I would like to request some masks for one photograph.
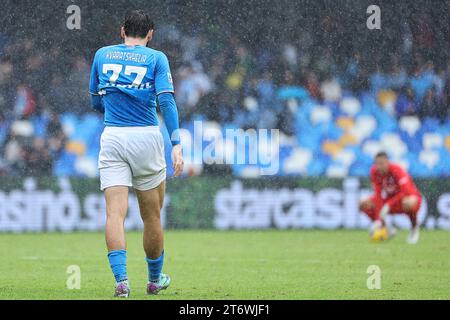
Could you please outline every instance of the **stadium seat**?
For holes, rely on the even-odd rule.
[[[340,128],[347,132],[351,130],[354,126],[355,125],[352,117],[344,117],[342,116],[336,119],[336,125]]]
[[[355,159],[355,153],[350,149],[346,149],[339,151],[334,157],[334,161],[340,162],[341,163],[346,167],[348,168],[349,167],[354,163]]]
[[[61,176],[71,176],[76,174],[75,165],[76,159],[76,155],[72,153],[63,151],[59,158],[54,162],[53,171],[53,175],[60,177]]]
[[[435,132],[439,127],[440,129],[440,123],[437,119],[428,117],[422,122],[422,126],[421,130],[425,133],[426,132]]]
[[[307,171],[307,175],[310,176],[320,176],[325,174],[325,171],[328,165],[328,162],[325,157],[320,157],[322,156],[316,157],[316,154],[314,157],[314,161],[311,161],[308,166]]]
[[[379,108],[374,97],[374,95],[369,92],[362,92],[359,98],[361,102],[362,108],[364,110],[367,112],[371,113],[372,112],[376,109]]]
[[[400,158],[408,152],[408,150],[407,146],[401,139],[399,134],[395,133],[384,133],[381,138],[380,141],[382,147],[384,151],[385,151],[390,155],[395,158]]]
[[[298,142],[299,145],[303,147],[307,148],[315,152],[319,150],[321,145],[322,137],[320,132],[316,130],[306,131],[301,131],[296,134]]]
[[[449,177],[450,175],[450,154],[448,150],[446,149],[441,149],[439,153],[440,155],[440,161],[438,165],[440,170],[440,174],[443,176]]]
[[[98,175],[97,162],[95,158],[86,157],[82,156],[84,157],[78,157],[75,162],[75,168],[78,174],[82,176],[90,177],[92,178],[97,176]]]
[[[450,135],[447,135],[445,138],[445,143],[444,141],[445,147],[449,152],[450,150]]]
[[[406,132],[411,136],[413,136],[417,133],[421,126],[421,123],[418,117],[414,116],[403,116],[399,121],[399,125],[400,129]]]
[[[375,118],[373,116],[369,115],[363,115],[358,117],[357,116],[354,127],[350,130],[350,133],[354,136],[355,136],[358,141],[361,141],[371,136],[377,126],[377,122]]]
[[[430,170],[434,168],[439,162],[440,158],[440,156],[439,152],[431,150],[424,150],[420,152],[419,157],[419,161],[423,164]]]
[[[410,163],[409,173],[414,177],[428,177],[429,175],[428,171],[429,172],[430,170],[423,164],[418,162],[419,163],[412,164],[414,163]]]
[[[93,140],[98,140],[97,137],[99,138],[104,127],[103,123],[103,119],[98,115],[93,113],[89,113],[85,115],[84,116],[80,122],[78,128],[82,129],[82,131],[85,131],[84,137],[86,142],[91,144]]]
[[[340,109],[343,113],[352,117],[354,117],[361,109],[361,104],[359,100],[357,98],[353,97],[346,97],[341,100],[340,105]]]
[[[98,160],[98,158],[100,150],[100,137],[99,139],[87,147],[87,149],[85,155],[89,157],[94,158],[97,160]]]
[[[332,119],[332,114],[328,107],[322,106],[316,106],[311,110],[310,117],[310,121],[312,125],[316,125],[320,123],[326,123],[331,121]]]
[[[416,134],[412,136],[411,136],[405,131],[400,131],[399,134],[402,141],[407,145],[409,152],[415,153],[418,154],[422,149],[421,136],[422,138],[420,131],[416,132]]]
[[[279,158],[280,162],[280,175],[301,175],[316,176],[325,174],[335,177],[341,176],[345,173],[357,176],[366,176],[376,153],[382,150],[387,151],[392,161],[400,163],[409,169],[413,175],[422,176],[442,174],[450,176],[450,121],[440,124],[436,119],[427,118],[422,122],[416,116],[405,116],[398,121],[387,112],[379,108],[374,94],[362,93],[360,98],[353,97],[351,92],[347,92],[340,103],[328,102],[322,105],[302,92],[289,89],[283,92],[285,98],[293,92],[303,99],[299,104],[295,120],[295,140],[288,138],[280,140]],[[65,151],[55,163],[54,172],[58,175],[72,175],[93,176],[98,175],[96,168],[100,146],[99,141],[103,126],[101,116],[91,113],[78,117],[72,113],[60,115],[63,128],[69,138]],[[194,121],[182,124],[181,134],[184,147],[186,168],[185,173],[196,175],[201,173],[203,165],[199,160],[193,161]],[[239,129],[239,124],[233,122],[221,125],[216,122],[207,121],[199,115],[202,120],[203,136],[210,139],[217,136],[225,137],[228,129]],[[231,166],[233,171],[238,176],[255,176],[261,166],[247,164]],[[161,129],[164,138],[168,175],[172,175],[171,160],[171,144],[163,123]],[[30,121],[34,136],[44,135],[46,118],[37,117]],[[235,154],[235,143],[225,140],[219,152]],[[202,149],[212,142],[202,139]],[[243,147],[248,155],[249,147],[247,142]],[[197,130],[197,136],[202,132]]]
[[[444,143],[443,138],[440,134],[434,133],[425,133],[423,136],[422,141],[423,147],[425,150],[429,150],[433,149],[434,150],[442,148]]]
[[[353,150],[355,156],[355,160],[352,164],[349,169],[349,174],[353,175],[354,176],[359,176],[366,177],[373,163],[373,158],[368,155],[362,151],[359,147],[353,148]]]
[[[383,146],[382,145],[379,141],[373,140],[367,140],[367,141],[363,143],[362,149],[364,153],[373,159],[377,153],[383,150]]]
[[[339,138],[338,143],[343,147],[345,147],[350,145],[354,145],[358,144],[359,141],[358,141],[357,137],[352,134],[351,134],[348,133],[343,135]]]
[[[313,158],[313,154],[309,149],[301,148],[294,148],[291,153],[290,156],[285,159],[283,165],[283,172],[287,174],[301,174],[303,175],[307,173],[308,166]]]
[[[446,121],[441,125],[441,127],[442,131],[441,131],[444,136],[446,136],[450,135],[450,119]]]
[[[376,111],[378,112],[374,112],[374,115],[377,121],[378,126],[374,132],[372,133],[373,137],[379,139],[384,133],[389,132],[393,132],[398,131],[398,124],[395,118],[386,112],[381,110]]]
[[[406,155],[403,156],[398,158],[394,157],[393,157],[389,160],[399,165],[405,169],[405,170],[409,170],[411,163],[410,165],[410,161]]]
[[[396,100],[396,94],[394,91],[390,90],[380,90],[377,97],[380,105],[385,111],[391,114],[395,113],[394,107]]]
[[[338,102],[334,101],[325,101],[324,104],[332,113],[333,114],[333,118],[335,118],[342,114],[341,110],[340,110]]]
[[[348,175],[349,169],[345,166],[339,163],[333,163],[327,168],[326,172],[326,176],[332,178],[344,178]]]
[[[331,157],[335,157],[342,149],[342,147],[338,142],[330,140],[325,140],[322,145],[322,152],[327,155]]]
[[[349,173],[351,176],[360,177],[367,177],[367,175],[369,171],[370,166],[367,166],[358,162],[355,162],[349,169]]]
[[[71,138],[72,136],[76,130],[78,123],[78,119],[76,115],[72,113],[64,113],[60,118],[61,123],[64,131],[67,137]]]
[[[334,122],[331,122],[318,127],[321,131],[322,135],[323,138],[332,140],[337,141],[343,136],[344,132],[344,130],[336,125]]]
[[[66,151],[74,154],[78,156],[81,156],[85,154],[86,152],[86,144],[82,141],[81,141],[72,140],[67,142],[65,147]]]

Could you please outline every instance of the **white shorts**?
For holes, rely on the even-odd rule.
[[[147,127],[106,127],[101,136],[101,147],[99,157],[98,166],[100,174],[101,190],[114,186],[133,186],[136,190],[144,191],[158,187],[166,178],[166,165],[164,155],[164,144],[163,137],[158,126],[149,126]]]

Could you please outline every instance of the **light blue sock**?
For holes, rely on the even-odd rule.
[[[114,250],[116,251],[111,251],[108,253],[108,257],[112,272],[113,272],[116,282],[118,282],[123,281],[128,279],[126,269],[126,250]]]
[[[158,282],[160,279],[160,277],[164,261],[164,249],[160,257],[154,260],[147,258],[146,259],[148,266],[149,281],[152,282]]]

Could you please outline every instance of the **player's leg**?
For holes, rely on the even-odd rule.
[[[165,182],[162,182],[158,187],[145,191],[136,190],[137,197],[139,204],[140,211],[144,226],[143,239],[143,245],[147,258],[155,260],[161,256],[164,246],[164,241],[163,232],[161,224],[160,211],[163,205],[165,188]]]
[[[165,183],[163,180],[159,186],[153,189],[142,191],[136,190],[138,200],[142,219],[144,224],[143,239],[143,244],[146,255],[146,259],[148,267],[148,281],[147,290],[149,294],[155,294],[159,291],[168,287],[170,283],[170,278],[162,272],[164,261],[164,240],[163,231],[161,223],[161,211],[164,201]]]
[[[396,229],[388,223],[390,221],[386,221],[380,216],[381,209],[384,204],[382,200],[378,199],[374,196],[361,200],[359,204],[359,209],[363,212],[371,219],[372,223],[369,229],[369,233],[372,238],[376,232],[383,232],[387,238],[393,238],[396,234]]]
[[[359,209],[367,215],[372,222],[372,223],[369,229],[369,233],[372,234],[377,229],[381,228],[384,224],[383,220],[380,216],[380,211],[382,204],[383,203],[379,203],[380,201],[373,196],[370,197],[362,200],[361,200],[359,204]]]
[[[109,252],[119,250],[126,250],[126,245],[124,225],[125,220],[128,208],[128,187],[124,186],[115,186],[108,188],[104,191],[106,203],[106,220],[105,235],[107,247]]]
[[[159,291],[168,287],[170,283],[170,278],[161,272],[164,261],[164,246],[163,233],[160,214],[164,199],[166,171],[166,166],[164,156],[164,144],[162,135],[157,127],[151,127],[149,128],[144,128],[138,134],[129,136],[127,157],[133,172],[133,186],[136,192],[144,225],[144,232],[143,237],[144,247],[149,274],[147,286],[147,292],[150,294],[155,294]]]
[[[99,156],[99,165],[101,188],[104,191],[106,203],[106,217],[105,236],[108,253],[108,258],[112,272],[116,281],[116,287],[115,296],[122,297],[128,297],[130,292],[126,267],[126,245],[125,238],[124,223],[128,207],[128,186],[132,185],[132,180],[130,167],[123,159],[124,147],[126,143],[123,138],[123,135],[119,133],[118,128],[107,127],[102,135],[101,142],[101,148]]]
[[[414,195],[408,195],[410,196],[405,196],[401,201],[402,208],[402,212],[406,213],[410,219],[412,228],[416,227],[418,223],[417,218],[418,212],[420,208],[420,203],[421,201],[420,196]]]
[[[380,220],[379,219],[379,215],[378,217],[375,208],[375,202],[374,197],[370,197],[360,201],[359,206],[360,211],[364,212],[371,220],[372,221]]]
[[[126,267],[126,245],[124,225],[128,207],[128,187],[124,186],[113,186],[105,190],[106,208],[107,215],[106,219],[105,234],[106,243],[108,251],[108,257],[111,269],[114,275],[116,282],[116,289],[115,296],[120,297],[128,297],[130,292]]]
[[[411,244],[416,244],[419,239],[420,227],[418,223],[418,214],[421,204],[421,195],[410,195],[403,198],[401,203],[402,207],[402,212],[407,214],[411,222],[411,230],[407,240]]]
[[[421,195],[408,195],[391,204],[390,213],[391,215],[402,214],[406,214],[411,222],[411,230],[407,240],[408,243],[415,244],[419,239],[419,227],[417,219],[421,203]]]

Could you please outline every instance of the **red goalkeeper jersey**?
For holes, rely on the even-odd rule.
[[[392,204],[407,195],[421,195],[410,175],[400,166],[391,162],[387,173],[383,175],[378,172],[375,164],[370,171],[370,178],[372,183],[376,198],[380,199],[389,204]]]

